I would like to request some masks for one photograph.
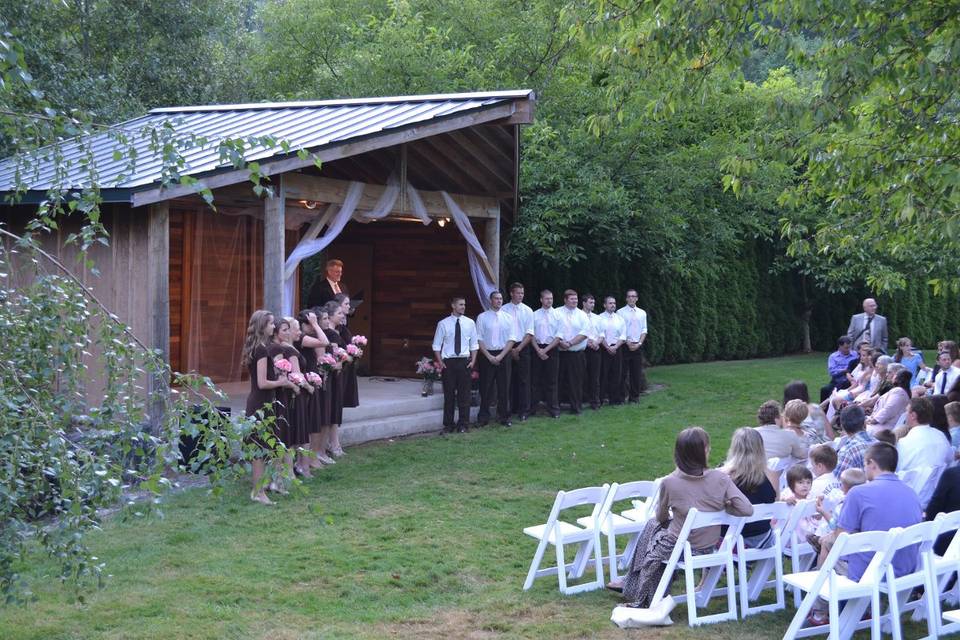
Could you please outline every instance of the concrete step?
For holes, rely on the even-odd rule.
[[[346,446],[365,442],[428,432],[440,431],[443,425],[442,396],[441,399],[441,409],[367,419],[347,421],[346,416],[339,430],[341,443]],[[475,420],[479,407],[471,407],[471,421]]]
[[[344,409],[343,424],[360,422],[411,414],[442,410],[443,404],[443,396],[441,392],[432,396],[422,397],[418,393],[407,395],[396,395],[386,399],[366,397],[361,393],[359,407]]]

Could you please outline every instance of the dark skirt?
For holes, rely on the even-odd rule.
[[[334,371],[329,374],[328,379],[328,392],[330,405],[329,424],[334,425],[338,425],[342,423],[344,388],[342,371]]]
[[[263,449],[274,449],[276,442],[272,443],[267,440],[271,435],[279,440],[278,414],[281,410],[279,405],[275,400],[274,390],[259,390],[249,395],[246,404],[246,415],[257,419],[257,427],[244,438],[244,444],[257,446]],[[261,424],[269,418],[274,419],[271,428],[267,431],[261,430]]]
[[[276,404],[277,408],[276,413],[275,433],[277,437],[287,448],[291,448],[298,444],[295,440],[297,424],[299,418],[296,408],[296,399],[293,390],[283,388],[276,391],[277,399]]]
[[[357,372],[357,361],[352,362],[344,365],[343,370],[341,374],[343,387],[343,407],[348,408],[359,407],[358,377]]]
[[[631,564],[631,569],[623,584],[623,599],[644,608],[650,607],[654,595],[665,570],[665,561],[669,560],[677,541],[677,537],[668,531],[669,523],[662,525],[654,518],[649,520],[640,535]],[[692,550],[695,555],[711,552],[712,548]],[[664,595],[670,593],[668,588]]]

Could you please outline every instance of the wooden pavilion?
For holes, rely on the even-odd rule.
[[[352,183],[364,183],[354,217],[319,258],[338,257],[346,263],[343,281],[352,293],[363,290],[365,299],[351,323],[354,332],[369,336],[368,374],[412,377],[414,360],[429,354],[434,322],[448,311],[447,298],[456,293],[466,295],[471,315],[481,310],[467,264],[467,245],[460,230],[452,223],[444,192],[466,213],[490,264],[494,284],[499,282],[501,245],[517,211],[520,125],[532,122],[535,97],[529,90],[327,101],[164,108],[118,126],[138,150],[135,167],[114,158],[121,145],[114,135],[100,133],[64,146],[64,157],[76,163],[65,173],[46,159],[13,158],[0,163],[0,192],[13,192],[20,182],[30,187],[17,206],[0,206],[0,220],[13,231],[22,227],[51,189],[76,189],[89,185],[89,171],[78,157],[89,152],[104,202],[102,219],[111,238],[108,246],[90,250],[99,275],[77,266],[76,275],[147,344],[164,352],[174,370],[199,372],[221,383],[238,381],[245,375],[239,356],[247,320],[255,308],[284,309],[284,261],[303,236],[328,231],[333,209],[343,204]],[[199,180],[193,185],[162,186],[164,168],[144,131],[166,126],[182,159],[181,174]],[[225,161],[219,141],[246,139],[245,155],[269,181],[272,193],[259,198],[251,189],[250,171]],[[391,179],[414,189],[432,223],[414,217],[406,187],[383,218],[371,221],[363,216],[378,206]],[[79,223],[69,220],[44,239],[44,248],[72,266],[74,249],[64,241]],[[200,187],[212,190],[216,210],[211,209],[198,194]],[[203,146],[180,144],[186,139],[207,141]]]

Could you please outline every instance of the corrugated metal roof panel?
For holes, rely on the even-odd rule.
[[[20,181],[33,190],[47,190],[57,185],[67,188],[83,188],[91,183],[89,161],[95,171],[96,180],[102,189],[138,189],[161,182],[164,162],[150,136],[166,130],[171,140],[206,139],[205,145],[181,145],[178,151],[185,165],[180,174],[197,175],[232,166],[221,159],[218,147],[223,140],[270,137],[288,143],[292,150],[310,150],[454,115],[532,97],[531,91],[504,91],[497,92],[302,102],[163,108],[111,128],[110,132],[97,133],[28,155],[0,161],[0,192],[16,189],[18,168],[22,174]],[[284,153],[280,148],[255,145],[245,150],[247,161],[261,161]],[[118,141],[119,135],[128,137],[127,146]],[[120,161],[113,159],[116,150],[124,154]],[[136,155],[132,170],[129,152]],[[61,156],[58,162],[51,156],[56,152]]]

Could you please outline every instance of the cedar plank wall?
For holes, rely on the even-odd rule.
[[[435,220],[428,226],[412,222],[349,223],[342,234],[327,250],[327,257],[336,257],[338,243],[351,244],[371,243],[373,247],[372,335],[367,337],[373,342],[371,370],[374,375],[416,377],[414,362],[424,356],[432,357],[431,345],[437,322],[450,313],[449,298],[456,294],[466,297],[468,317],[475,318],[482,310],[479,304],[468,269],[466,243],[452,222],[441,228]],[[349,265],[345,265],[344,283],[350,286]],[[474,228],[482,236],[482,229]]]

